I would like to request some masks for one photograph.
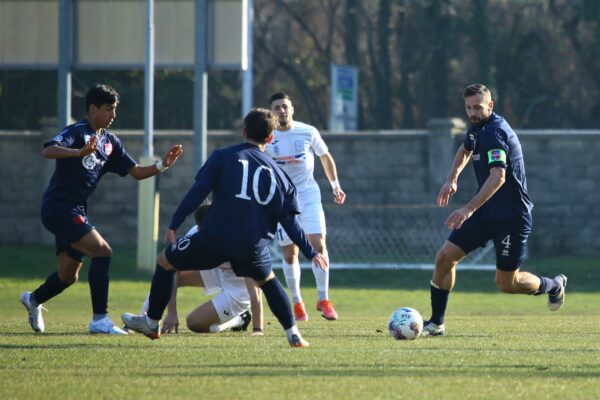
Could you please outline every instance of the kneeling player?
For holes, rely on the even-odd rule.
[[[262,293],[252,280],[236,276],[228,262],[212,270],[190,271],[178,271],[175,276],[172,296],[167,308],[167,312],[160,333],[178,333],[179,323],[176,298],[178,287],[203,287],[206,295],[217,295],[210,300],[200,305],[187,316],[186,323],[188,329],[200,333],[217,333],[230,329],[234,331],[245,331],[252,319],[254,336],[263,334],[262,313]],[[205,203],[198,208],[194,214],[197,225],[187,233],[186,237],[191,236],[202,228],[204,218],[211,204]],[[143,315],[147,312],[149,295],[142,308]]]

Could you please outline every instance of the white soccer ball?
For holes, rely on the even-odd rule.
[[[422,333],[423,327],[423,319],[419,312],[412,308],[406,307],[401,307],[394,311],[391,316],[388,323],[388,329],[392,337],[397,340],[414,340]]]

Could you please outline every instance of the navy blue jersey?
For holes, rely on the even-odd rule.
[[[490,175],[490,168],[499,167],[506,169],[505,182],[499,189],[481,208],[484,217],[489,220],[515,219],[530,213],[533,205],[527,190],[524,161],[521,146],[516,134],[504,118],[493,112],[489,118],[478,130],[469,130],[464,141],[464,146],[467,151],[472,151],[472,159],[479,190]]]
[[[61,158],[56,160],[56,168],[43,197],[43,204],[63,203],[87,206],[87,200],[93,192],[102,176],[109,171],[123,176],[127,175],[130,169],[136,165],[134,159],[125,151],[120,140],[105,129],[103,134],[99,136],[97,143],[98,151],[83,157],[77,157]],[[51,140],[44,143],[44,147],[55,145],[67,148],[80,149],[96,134],[86,119],[67,127]]]
[[[212,204],[204,220],[203,232],[210,237],[215,244],[231,251],[237,248],[243,251],[269,245],[275,237],[277,223],[280,221],[290,236],[308,258],[312,258],[316,254],[307,240],[300,227],[296,216],[299,212],[295,188],[286,174],[263,152],[255,144],[243,143],[226,148],[214,151],[198,173],[194,184],[190,189],[174,214],[169,227],[174,230],[180,227],[187,215],[193,212],[212,191]]]

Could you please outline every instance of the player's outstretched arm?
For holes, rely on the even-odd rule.
[[[461,145],[456,153],[450,173],[446,181],[440,190],[437,199],[437,206],[444,207],[448,204],[450,196],[454,195],[457,191],[457,180],[460,174],[468,162],[472,152],[465,149],[464,145]]]
[[[171,147],[168,151],[163,159],[155,164],[148,166],[143,166],[137,165],[132,168],[129,172],[130,175],[137,180],[142,180],[148,178],[157,174],[172,166],[177,160],[182,153],[183,149],[182,145],[178,144]]]
[[[96,151],[97,149],[97,136],[92,136],[88,142],[83,147],[79,149],[75,149],[54,145],[43,148],[42,155],[43,157],[49,159],[55,159],[77,157],[84,157]]]

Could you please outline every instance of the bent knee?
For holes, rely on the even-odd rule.
[[[167,259],[164,251],[157,256],[157,264],[162,268],[165,270],[170,271],[175,271],[177,270]]]
[[[283,258],[286,263],[290,265],[293,265],[295,261],[299,261],[297,256],[294,256],[293,254],[291,255],[285,255]]]
[[[102,252],[104,257],[112,257],[113,253],[112,249],[109,244],[105,242],[103,246],[102,247]]]
[[[443,266],[449,268],[455,267],[457,264],[459,260],[455,259],[454,255],[451,252],[444,248],[441,248],[436,254],[435,263],[436,261],[436,266]]]
[[[93,250],[91,255],[90,258],[107,257],[112,257],[113,251],[112,253],[112,249],[109,244],[105,241],[103,241],[97,248]]]

